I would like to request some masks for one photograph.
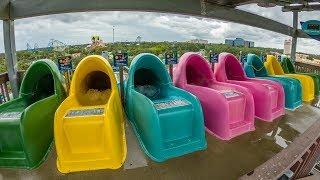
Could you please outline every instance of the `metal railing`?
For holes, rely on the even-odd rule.
[[[0,104],[6,102],[10,100],[9,91],[9,87],[8,89],[9,83],[8,73],[3,73],[1,74],[0,75]]]
[[[295,68],[297,72],[306,73],[315,73],[320,75],[320,65],[306,64],[308,63],[300,62],[295,62]]]
[[[4,73],[0,74],[0,104],[7,102],[11,100],[11,92],[9,80],[8,73]],[[18,73],[19,85],[20,83],[20,82],[23,76],[24,72],[25,71],[19,71]]]
[[[297,179],[308,176],[310,172],[316,163],[320,155],[320,118],[306,131],[294,140],[289,146],[261,165],[256,168],[251,172],[250,172],[239,179],[243,180],[247,180],[272,179],[277,179],[283,176],[287,176],[291,179]]]

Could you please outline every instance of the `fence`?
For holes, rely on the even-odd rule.
[[[8,73],[4,73],[0,74],[0,104],[4,103],[5,102],[10,101],[11,97],[11,91],[9,81]],[[19,71],[18,73],[18,77],[19,81],[22,79],[24,71],[23,73],[23,71]]]
[[[8,75],[7,73],[3,73],[1,74],[0,75],[0,103],[6,102],[10,100],[9,91],[8,84],[9,86],[9,80]]]
[[[243,180],[247,180],[272,179],[277,179],[281,177],[285,174],[291,178],[289,179],[297,179],[308,176],[313,167],[316,163],[320,155],[320,118],[306,131],[298,137],[286,148],[263,164],[259,166],[251,172],[239,178]]]
[[[295,62],[295,68],[297,72],[311,73],[315,73],[320,75],[320,65],[314,65],[301,62]]]

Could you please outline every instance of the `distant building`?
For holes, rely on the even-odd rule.
[[[208,40],[200,39],[193,39],[186,42],[190,43],[203,44],[208,44]]]
[[[236,38],[234,41],[234,46],[245,46],[245,40],[241,38]]]
[[[283,54],[290,56],[291,54],[291,49],[292,43],[291,39],[287,39],[289,40],[285,40],[284,43],[284,50]]]
[[[245,45],[243,46],[248,47],[250,47],[248,48],[254,47],[254,42],[250,41],[245,41]]]
[[[232,46],[234,46],[234,40],[229,39],[225,39],[225,44]]]
[[[237,38],[233,40],[231,39],[225,39],[225,44],[232,46],[236,46],[241,47],[239,46],[250,47],[248,48],[254,47],[254,42],[250,41],[245,41],[245,40],[241,38]]]

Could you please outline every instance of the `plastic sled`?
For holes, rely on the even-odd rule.
[[[125,159],[127,150],[126,146],[124,124],[124,116],[116,81],[112,68],[107,60],[100,56],[94,56],[85,57],[78,65],[72,79],[69,96],[63,102],[56,112],[55,117],[54,131],[57,154],[57,167],[60,172],[65,173],[79,171],[103,169],[116,169],[121,167]]]
[[[218,82],[214,79],[213,73],[210,66],[203,57],[196,53],[190,53],[186,53],[180,58],[178,66],[174,70],[174,83],[176,86],[188,91],[197,96],[201,103],[204,114],[206,130],[210,133],[223,140],[228,140],[244,133],[255,130],[254,123],[254,107],[253,98],[250,92],[245,88],[235,85]]]
[[[269,76],[265,67],[263,63],[259,57],[257,55],[253,54],[248,54],[247,57],[247,61],[244,66],[244,70],[245,70],[247,76],[251,78],[257,78],[266,79],[278,82],[278,83],[282,84],[285,94],[285,107],[288,109],[293,110],[301,106],[302,102],[302,98],[301,85],[299,81],[299,80],[292,78],[287,77]]]
[[[181,89],[174,87],[172,83],[169,75],[164,65],[159,58],[151,54],[145,53],[135,57],[130,67],[126,87],[126,110],[128,118],[131,123],[142,148],[149,157],[153,160],[159,162],[199,150],[204,150],[207,146],[205,135],[204,119],[200,103],[195,96]]]
[[[272,55],[268,55],[267,58],[266,62],[264,62],[264,64],[267,70],[269,75],[278,75],[278,77],[287,77],[294,78],[300,81],[302,88],[302,100],[308,102],[312,101],[314,98],[314,91],[315,91],[314,87],[314,83],[312,78],[308,76],[304,75],[296,74],[285,74],[282,68],[280,63],[276,58],[276,57]]]
[[[255,108],[255,115],[262,120],[270,122],[279,117],[285,114],[284,107],[285,99],[284,91],[282,85],[276,82],[268,80],[260,79],[248,78],[245,73],[240,63],[237,58],[233,55],[229,53],[221,53],[219,56],[219,61],[216,65],[214,71],[215,78],[219,81],[239,85],[248,88],[253,95]]]
[[[26,72],[22,82],[19,97],[0,106],[0,167],[11,167],[32,169],[38,167],[45,159],[53,140],[53,134],[54,114],[59,105],[64,99],[66,95],[63,83],[64,82],[55,63],[50,60],[38,60],[33,63]]]
[[[312,78],[314,82],[314,89],[315,87],[314,95],[317,96],[319,95],[320,87],[320,75],[313,73],[296,73],[294,66],[289,57],[282,55],[281,58],[281,65],[284,72],[284,73],[289,74],[287,73],[294,74],[299,74],[306,75],[312,77]]]

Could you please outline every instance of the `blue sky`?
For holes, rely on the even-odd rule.
[[[200,19],[196,17],[168,14],[141,12],[87,12],[83,13],[78,13],[64,14],[45,16],[23,19],[15,21],[17,50],[26,49],[26,43],[33,45],[36,43],[41,47],[46,47],[50,39],[56,39],[68,44],[76,44],[89,43],[91,35],[100,35],[105,42],[112,42],[112,26],[115,26],[115,41],[134,41],[139,34],[144,41],[184,41],[196,38],[206,39],[214,43],[223,43],[225,38],[230,38],[241,37],[247,40],[254,41],[256,46],[267,47],[283,48],[283,41],[291,37],[272,32],[239,24],[212,19]],[[282,13],[280,7],[270,8],[261,8],[255,5],[246,5],[238,8],[248,11],[276,20],[285,24],[291,25],[292,21],[292,13]],[[320,54],[320,42],[309,39],[299,39],[297,50],[306,53]],[[299,14],[299,20],[304,21],[311,19],[320,19],[320,12],[304,12]],[[2,22],[0,23],[0,41],[3,42]],[[3,52],[3,43],[0,43],[0,52]]]

